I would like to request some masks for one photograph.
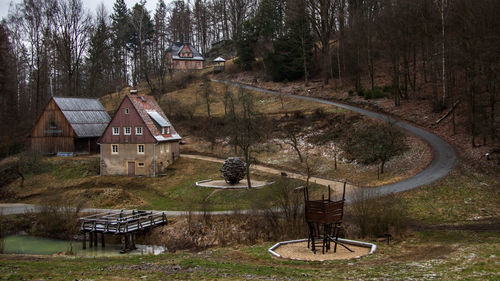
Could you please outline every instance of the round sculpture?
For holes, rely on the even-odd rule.
[[[222,173],[223,178],[225,179],[226,183],[233,185],[237,183],[241,180],[246,176],[246,163],[236,157],[229,157],[223,164],[220,170]]]

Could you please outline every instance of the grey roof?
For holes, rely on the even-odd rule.
[[[148,115],[157,123],[162,127],[166,127],[171,125],[168,121],[163,118],[158,112],[154,111],[147,111]]]
[[[166,50],[170,52],[173,59],[186,60],[204,60],[204,59],[200,53],[196,49],[192,44],[188,43],[175,42]],[[182,49],[186,43],[193,53],[193,57],[192,58],[180,57],[179,55]]]
[[[97,137],[101,136],[111,119],[100,102],[96,99],[82,98],[69,98],[53,97],[54,100],[75,132],[78,137]]]
[[[221,57],[218,57],[212,61],[216,62],[225,62],[226,60]]]
[[[101,111],[99,110],[105,111],[104,107],[102,105],[97,99],[83,98],[72,98],[58,97],[54,97],[54,100],[61,110],[96,110]]]

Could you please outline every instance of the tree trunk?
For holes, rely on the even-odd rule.
[[[244,149],[244,150],[246,165],[247,183],[248,187],[246,188],[250,189],[252,188],[251,184],[250,171],[250,161],[249,148]]]

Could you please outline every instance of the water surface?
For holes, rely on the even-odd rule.
[[[119,252],[121,248],[121,245],[111,244],[106,244],[105,249],[100,246],[89,248],[87,243],[87,249],[82,249],[82,241],[70,241],[22,235],[12,235],[4,238],[4,253],[17,254],[48,255],[52,255],[65,252],[73,252],[73,255],[94,257],[101,256],[116,256],[121,255]],[[164,252],[165,248],[160,246],[144,245],[136,245],[138,249],[126,254],[152,254],[156,255]]]

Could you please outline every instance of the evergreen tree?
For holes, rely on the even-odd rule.
[[[113,56],[114,76],[117,81],[122,85],[128,85],[128,81],[127,58],[128,60],[126,45],[129,34],[129,18],[128,9],[124,1],[125,0],[116,0],[113,9],[113,14],[111,15],[112,23],[112,30],[113,40],[112,44],[113,48]]]
[[[107,16],[105,13],[103,5],[98,13],[94,28],[90,37],[90,40],[88,54],[86,59],[87,73],[87,94],[98,97],[102,96],[114,90],[112,82],[112,57],[110,29],[108,22]]]
[[[237,54],[238,58],[235,61],[239,68],[243,70],[250,70],[255,60],[254,46],[257,41],[257,35],[255,27],[251,21],[244,21],[242,30],[240,38],[236,41],[237,49]]]
[[[264,60],[267,67],[266,69],[274,81],[295,80],[305,76],[307,81],[307,74],[310,64],[312,55],[313,41],[310,26],[308,22],[307,17],[304,12],[302,1],[298,0],[291,4],[287,11],[287,21],[285,25],[286,34],[274,42],[274,51],[266,56]]]

